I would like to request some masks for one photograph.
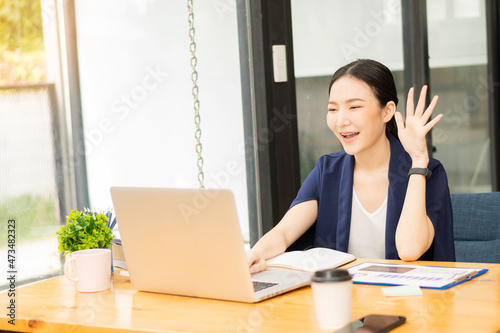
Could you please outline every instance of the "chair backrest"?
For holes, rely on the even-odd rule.
[[[500,263],[500,192],[493,192],[489,193],[451,193],[451,200],[453,212],[456,261],[467,262]]]

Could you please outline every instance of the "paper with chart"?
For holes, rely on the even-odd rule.
[[[353,282],[357,283],[389,285],[418,285],[425,288],[446,288],[471,279],[486,272],[488,270],[477,268],[449,267],[420,265],[390,264],[366,262],[347,269],[353,277]]]

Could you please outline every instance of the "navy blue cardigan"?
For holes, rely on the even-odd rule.
[[[303,184],[291,206],[310,200],[318,200],[318,215],[316,223],[287,250],[302,249],[309,247],[326,247],[346,252],[348,247],[351,216],[354,161],[354,156],[341,152],[322,156]],[[426,204],[427,214],[433,223],[435,231],[434,241],[429,249],[421,256],[420,260],[455,261],[452,213],[450,195],[446,173],[443,166],[438,160],[431,158],[428,167],[432,172],[432,177],[428,180],[426,188]],[[412,165],[411,157],[407,154],[399,140],[389,135],[391,153],[388,176],[389,180],[385,241],[385,247],[386,259],[399,259],[395,243],[395,233],[402,209],[408,184],[408,172]]]

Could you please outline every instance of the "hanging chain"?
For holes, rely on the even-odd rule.
[[[202,133],[200,125],[201,121],[199,110],[200,104],[198,97],[199,90],[197,82],[198,78],[198,73],[196,69],[197,62],[197,58],[195,54],[196,49],[195,36],[194,20],[193,5],[193,0],[187,0],[188,14],[189,29],[190,45],[191,61],[190,62],[192,70],[191,79],[193,84],[192,93],[194,100],[194,120],[196,127],[195,133],[196,143],[196,151],[198,156],[197,160],[198,172],[198,180],[200,184],[200,188],[204,188],[203,182],[204,180],[202,151],[201,136]]]

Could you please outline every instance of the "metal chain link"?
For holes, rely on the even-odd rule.
[[[196,127],[195,133],[196,143],[196,147],[195,147],[198,157],[197,156],[198,176],[198,180],[200,184],[200,188],[204,188],[204,183],[203,163],[201,137],[202,132],[200,126],[201,120],[199,111],[200,105],[198,96],[199,90],[197,82],[198,78],[198,73],[196,69],[197,62],[197,58],[195,54],[196,49],[195,36],[194,20],[193,5],[193,0],[187,0],[189,29],[191,59],[190,63],[192,70],[191,79],[193,84],[192,93],[194,100],[194,120]]]

